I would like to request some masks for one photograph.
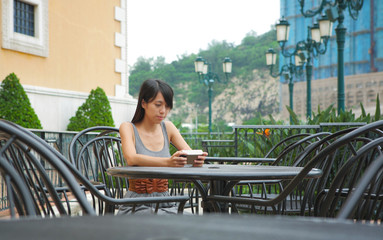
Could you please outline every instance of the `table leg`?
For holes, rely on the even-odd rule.
[[[200,191],[202,200],[201,201],[201,207],[203,208],[203,212],[206,213],[211,213],[214,208],[213,203],[210,203],[212,202],[206,200],[209,193],[211,194],[209,195],[219,195],[228,196],[230,193],[232,189],[239,181],[234,181],[214,180],[210,181],[209,186],[210,184],[210,188],[205,186],[204,185],[200,180],[195,180],[193,181],[198,190]],[[221,204],[220,207],[220,212],[224,213],[228,212],[228,205],[226,204]]]

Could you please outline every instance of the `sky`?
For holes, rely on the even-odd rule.
[[[225,40],[238,46],[247,33],[254,31],[260,35],[270,30],[272,25],[276,24],[280,16],[280,0],[163,0],[128,0],[128,65],[133,66],[138,57],[153,58],[160,56],[164,56],[167,63],[171,62],[178,59],[177,57],[186,54],[198,53],[200,49],[206,50],[209,44],[214,40],[221,41]]]

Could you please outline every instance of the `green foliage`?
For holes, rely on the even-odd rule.
[[[281,121],[277,121],[273,118],[271,114],[269,116],[269,121],[268,119],[264,119],[261,115],[262,114],[258,114],[256,117],[246,120],[243,123],[243,125],[272,125],[283,124],[283,122]]]
[[[111,107],[108,99],[103,89],[98,86],[96,90],[92,90],[85,103],[78,108],[74,117],[70,118],[70,122],[67,127],[67,131],[80,131],[87,128],[95,126],[110,126],[114,127],[114,123],[111,111]]]
[[[361,122],[370,123],[382,119],[380,108],[380,104],[379,95],[378,93],[376,100],[376,108],[374,117],[371,117],[370,114],[366,114],[365,108],[361,102],[360,105],[362,114],[358,117],[356,117],[351,108],[349,111],[341,111],[338,115],[336,109],[333,104],[329,106],[329,107],[322,111],[318,105],[318,113],[312,112],[312,117],[308,119],[306,124],[312,125],[316,125],[320,123],[344,122]],[[301,122],[298,117],[290,107],[286,106],[287,109],[292,119],[292,123],[298,126]]]
[[[278,44],[276,40],[276,32],[273,28],[271,31],[259,36],[254,32],[248,33],[240,45],[236,46],[225,41],[212,41],[206,50],[201,50],[196,54],[178,56],[178,60],[166,65],[164,57],[158,57],[157,59],[149,58],[147,59],[140,57],[131,69],[129,80],[129,90],[131,95],[137,97],[141,85],[143,81],[149,78],[158,78],[163,80],[170,84],[173,88],[175,93],[175,108],[181,108],[185,100],[191,103],[198,104],[202,110],[208,106],[208,99],[207,88],[204,84],[199,82],[197,75],[194,71],[194,61],[198,55],[206,59],[211,63],[212,71],[218,74],[221,82],[225,81],[225,77],[222,68],[222,62],[225,57],[229,56],[233,62],[233,71],[231,75],[232,78],[236,77],[241,78],[241,83],[245,84],[254,78],[252,73],[256,69],[265,69],[265,53],[270,46],[278,50]],[[214,84],[214,96],[218,95],[224,90],[231,87],[231,81],[226,84]],[[179,117],[172,114],[172,120]]]
[[[0,95],[0,118],[8,120],[26,128],[42,129],[42,127],[39,119],[31,105],[30,101],[21,84],[17,76],[13,72],[3,80],[1,84]]]
[[[291,124],[295,125],[299,125],[300,123],[298,122],[300,122],[297,113],[296,115],[294,111],[293,113],[293,111],[290,107],[286,105],[286,107],[290,115],[291,123]]]

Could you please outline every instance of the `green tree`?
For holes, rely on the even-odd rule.
[[[8,120],[26,128],[42,129],[41,123],[33,108],[32,107],[28,97],[23,88],[17,76],[13,72],[3,80],[1,84],[0,95],[0,118]]]
[[[239,84],[245,85],[247,83],[254,80],[254,70],[262,70],[261,73],[266,69],[265,58],[265,52],[271,47],[275,49],[280,49],[276,40],[276,31],[273,27],[269,32],[258,36],[254,31],[249,32],[244,38],[240,45],[236,46],[232,43],[225,41],[219,41],[213,40],[208,46],[207,50],[201,50],[196,54],[183,54],[179,56],[177,60],[167,64],[164,57],[150,58],[147,59],[140,57],[131,69],[129,79],[129,90],[131,95],[137,97],[141,85],[143,81],[149,78],[157,78],[165,81],[171,85],[174,90],[175,94],[174,98],[175,102],[175,108],[179,108],[183,106],[186,101],[190,103],[197,104],[202,108],[208,107],[208,100],[207,87],[198,81],[198,77],[194,70],[194,61],[198,55],[210,61],[213,72],[217,73],[222,81],[226,81],[222,68],[222,62],[225,57],[230,57],[233,63],[233,71],[227,84],[214,84],[213,89],[213,96],[217,96],[222,93],[225,89],[233,87],[232,79],[236,78],[240,79]],[[259,105],[261,114],[266,116],[276,108],[276,102],[271,105]],[[172,119],[184,119],[184,113],[176,113],[181,115],[172,114]]]
[[[111,111],[111,107],[108,99],[103,89],[98,86],[96,90],[92,90],[90,94],[84,104],[79,107],[74,117],[70,118],[70,122],[67,127],[67,131],[80,131],[87,128],[95,126],[110,126],[114,127],[114,123]]]

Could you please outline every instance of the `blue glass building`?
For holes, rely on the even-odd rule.
[[[359,13],[358,20],[353,20],[346,9],[344,25],[347,28],[344,55],[344,60],[345,64],[344,69],[345,76],[374,72],[383,72],[383,0],[365,0],[362,10]],[[286,46],[294,47],[298,41],[307,40],[307,26],[312,26],[318,19],[318,15],[312,18],[306,18],[301,14],[299,1],[281,0],[280,7],[280,15],[285,17],[290,24],[290,35]],[[312,80],[321,79],[337,76],[337,46],[335,34],[335,29],[338,23],[334,22],[331,39],[328,44],[328,49],[326,53],[313,60],[314,71]],[[315,8],[320,5],[321,0],[305,0],[305,9]],[[282,56],[279,63],[283,64],[285,60]],[[304,76],[299,80],[305,80]]]
[[[357,21],[352,19],[347,9],[344,12],[345,16],[344,25],[346,28],[346,37],[344,55],[344,70],[345,80],[349,76],[383,72],[383,0],[364,0],[364,4],[358,16]],[[297,0],[280,0],[280,16],[285,18],[290,24],[289,41],[285,44],[289,48],[295,48],[297,42],[307,39],[308,30],[307,26],[312,26],[320,16],[317,15],[312,18],[305,18],[301,12],[301,6]],[[335,21],[333,25],[332,36],[329,40],[326,53],[313,59],[313,72],[312,79],[314,84],[317,80],[335,78],[337,77],[337,46],[335,30],[339,21]],[[357,92],[347,94],[347,87],[346,89],[346,100],[351,99],[346,106],[355,106],[359,100],[363,103],[363,96],[353,100],[351,95],[362,94]],[[323,0],[305,0],[305,10],[317,8]],[[370,92],[371,95],[383,92],[383,78],[382,81],[376,83],[376,85],[381,87],[382,91],[376,89],[375,93]],[[287,63],[288,59],[284,58],[280,53],[279,62],[280,66]],[[298,78],[294,78],[295,82],[299,82],[306,81],[306,76],[304,74]],[[284,77],[279,80],[284,83]],[[318,101],[312,104],[320,104]],[[363,77],[362,81],[367,78]]]

